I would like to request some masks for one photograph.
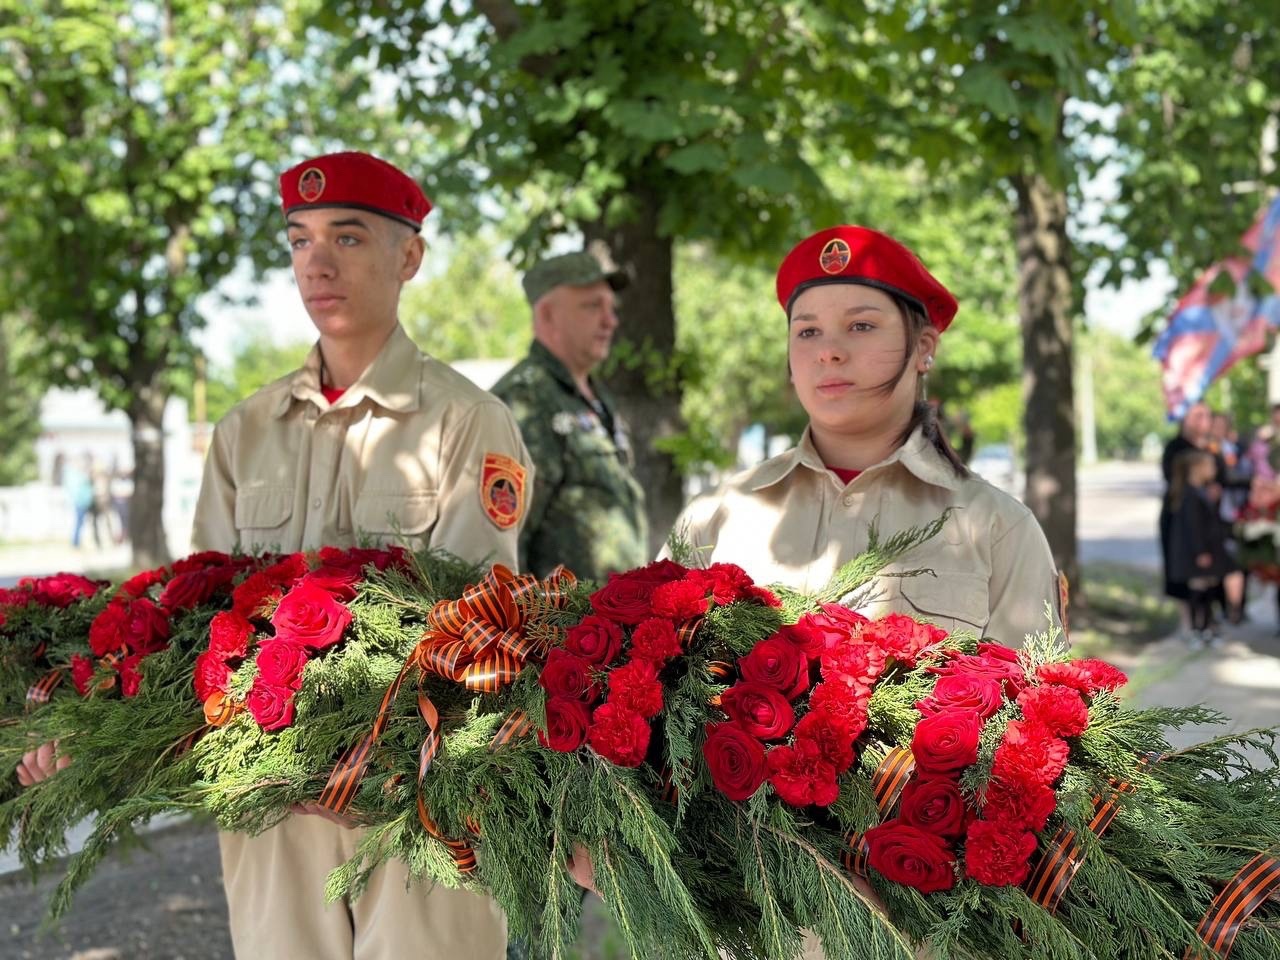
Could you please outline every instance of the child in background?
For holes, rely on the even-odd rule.
[[[1169,491],[1170,513],[1170,581],[1187,585],[1191,624],[1190,644],[1194,650],[1209,645],[1217,646],[1220,640],[1210,623],[1212,597],[1227,575],[1239,569],[1226,550],[1224,532],[1208,489],[1215,479],[1217,468],[1214,456],[1205,450],[1189,450],[1179,455],[1174,462]]]

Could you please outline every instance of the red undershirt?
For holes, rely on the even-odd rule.
[[[831,471],[844,485],[850,484],[863,471],[859,470],[841,469],[827,466],[827,469]]]
[[[342,397],[345,392],[345,388],[322,387],[321,391],[328,404],[333,405]]]

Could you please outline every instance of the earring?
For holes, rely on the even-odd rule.
[[[927,356],[924,361],[924,363],[926,370],[931,369],[933,364],[934,360],[933,356]]]

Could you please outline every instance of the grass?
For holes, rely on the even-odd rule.
[[[1163,595],[1163,583],[1158,572],[1123,565],[1099,563],[1083,567],[1084,601],[1073,601],[1068,613],[1073,654],[1084,657],[1109,657],[1136,653],[1140,647],[1169,635],[1178,627],[1179,618],[1175,603]]]

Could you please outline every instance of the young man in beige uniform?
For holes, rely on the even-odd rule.
[[[415,544],[443,548],[465,558],[515,565],[519,531],[532,470],[515,422],[505,406],[441,363],[423,355],[397,323],[400,286],[416,274],[425,246],[417,231],[431,206],[416,183],[393,167],[365,154],[336,154],[305,162],[281,176],[281,190],[295,278],[320,340],[300,370],[265,387],[233,409],[216,427],[196,512],[193,549],[275,548],[293,550],[392,540],[397,529]],[[361,833],[317,815],[297,815],[259,836],[222,834],[222,863],[236,953],[240,960],[366,960],[407,956],[428,960],[497,960],[505,956],[506,921],[492,901],[468,892],[419,885],[406,889],[406,869],[396,860],[381,868],[355,902],[324,903],[326,874],[353,854]]]

